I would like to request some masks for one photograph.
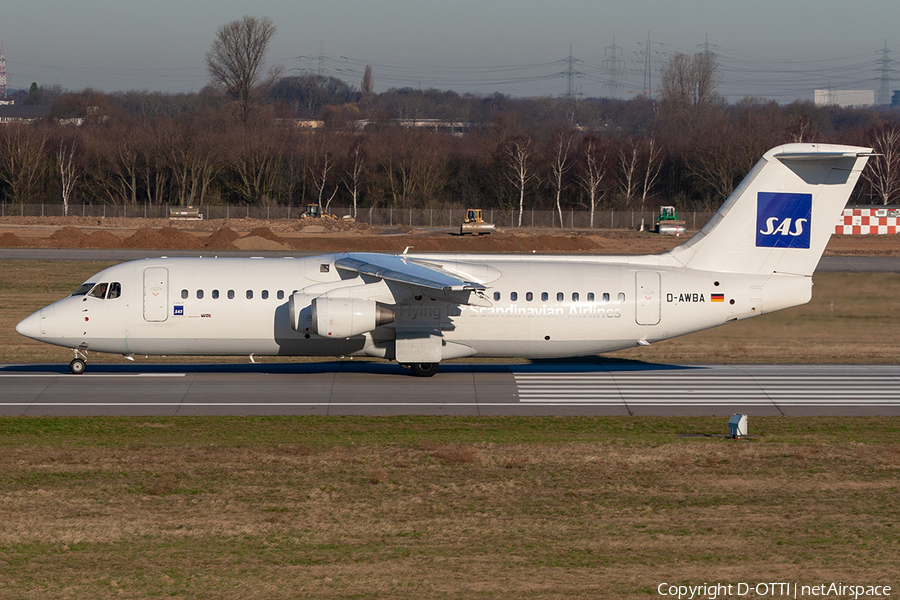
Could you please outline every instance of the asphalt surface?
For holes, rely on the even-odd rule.
[[[631,361],[607,363],[444,364],[434,378],[416,378],[393,363],[338,361],[322,363],[224,364],[90,364],[84,375],[70,375],[67,365],[0,365],[0,415],[385,415],[408,414],[443,415],[721,415],[740,413],[751,415],[818,416],[900,415],[900,365],[660,365]]]
[[[147,258],[157,258],[162,256],[175,257],[217,256],[222,257],[253,257],[308,256],[316,254],[307,252],[236,251],[158,250],[132,250],[120,249],[112,250],[90,249],[51,249],[9,248],[0,250],[0,260],[57,260],[80,261],[123,261]],[[900,272],[900,257],[822,257],[816,272]]]

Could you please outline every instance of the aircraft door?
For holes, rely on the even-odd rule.
[[[657,325],[660,321],[660,307],[661,303],[660,276],[659,272],[643,271],[638,271],[636,274],[636,322],[640,325]]]
[[[144,270],[144,293],[143,308],[145,320],[149,322],[159,322],[166,321],[168,316],[168,272],[167,268],[157,267],[151,267]]]

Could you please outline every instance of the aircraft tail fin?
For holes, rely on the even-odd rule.
[[[851,146],[818,144],[787,144],[768,151],[704,227],[685,243],[668,251],[669,255],[684,266],[702,270],[760,274],[781,273],[803,275],[812,275],[845,206],[871,153],[871,149]]]

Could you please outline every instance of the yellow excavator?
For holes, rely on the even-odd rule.
[[[489,234],[495,231],[495,224],[484,221],[482,211],[482,209],[473,209],[471,208],[466,210],[466,215],[460,226],[460,235],[464,235],[469,233],[478,235],[485,234]]]

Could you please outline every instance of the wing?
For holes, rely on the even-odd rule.
[[[459,303],[480,305],[486,302],[481,293],[487,288],[484,284],[453,274],[441,269],[438,263],[425,263],[400,255],[390,255],[370,253],[352,253],[335,260],[335,265],[338,269],[436,291],[451,301]]]

